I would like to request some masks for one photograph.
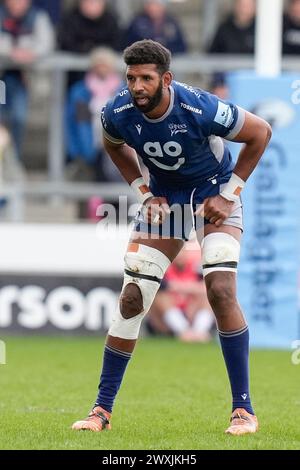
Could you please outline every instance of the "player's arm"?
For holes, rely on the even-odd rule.
[[[106,151],[109,155],[111,159],[119,170],[126,182],[130,185],[137,179],[142,177],[142,175],[137,156],[135,150],[127,145],[126,143],[116,144],[108,140],[104,134],[103,139],[103,144]]]
[[[237,142],[245,144],[241,150],[236,165],[233,172],[245,182],[251,174],[257,165],[268,144],[272,134],[272,130],[270,125],[266,121],[251,113],[246,111],[244,124],[237,136],[230,140]]]
[[[241,129],[235,137],[228,139],[234,142],[244,143],[239,155],[232,175],[229,181],[221,193],[221,196],[228,201],[234,203],[238,198],[247,180],[257,165],[267,146],[272,134],[272,130],[270,125],[266,121],[251,113],[243,110],[245,116],[243,125]]]
[[[242,148],[232,175],[230,179],[223,190],[220,195],[208,198],[204,201],[204,205],[195,212],[200,214],[219,228],[231,213],[234,202],[239,199],[239,196],[247,180],[257,165],[271,137],[272,133],[271,127],[267,122],[251,113],[245,111],[245,117],[243,125],[237,135],[229,140],[246,144]]]
[[[166,198],[162,197],[154,197],[143,178],[137,156],[135,150],[125,143],[117,144],[112,142],[106,138],[104,133],[103,140],[103,144],[106,151],[115,165],[119,170],[125,180],[133,189],[140,203],[145,205],[147,209],[146,214],[148,223],[161,223],[164,219],[166,214],[169,213],[169,207]]]

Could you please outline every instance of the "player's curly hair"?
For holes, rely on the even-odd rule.
[[[123,57],[126,65],[155,64],[158,71],[161,75],[169,70],[170,66],[171,58],[171,52],[166,48],[159,43],[155,41],[147,39],[148,40],[142,40],[134,43],[125,49]]]

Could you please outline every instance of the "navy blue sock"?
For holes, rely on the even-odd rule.
[[[114,400],[120,387],[125,370],[129,360],[131,358],[131,354],[126,352],[120,351],[111,347],[106,345],[104,351],[103,365],[100,380],[98,396],[96,400],[95,406],[100,406],[107,411],[111,413],[112,411]]]
[[[236,331],[226,332],[219,331],[219,335],[222,349],[231,386],[232,395],[233,401],[232,406],[232,410],[239,408],[245,408],[249,413],[254,414],[251,404],[249,389],[249,335],[248,326],[246,326],[241,329]]]

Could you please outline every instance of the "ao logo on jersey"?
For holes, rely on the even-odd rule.
[[[177,170],[185,162],[185,158],[183,157],[178,158],[177,162],[173,165],[166,165],[156,160],[157,157],[162,158],[166,156],[173,157],[179,157],[182,153],[182,149],[181,145],[177,142],[173,141],[168,141],[162,146],[160,142],[145,142],[143,149],[146,154],[151,157],[156,157],[148,159],[157,166],[162,169],[172,171]]]

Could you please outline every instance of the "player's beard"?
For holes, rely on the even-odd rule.
[[[163,83],[161,79],[157,89],[157,90],[153,96],[145,95],[138,95],[138,98],[142,98],[143,97],[148,98],[148,102],[143,105],[139,105],[136,99],[137,97],[133,96],[132,95],[134,106],[138,108],[141,112],[145,114],[149,113],[155,109],[159,104],[162,99],[163,93]]]

